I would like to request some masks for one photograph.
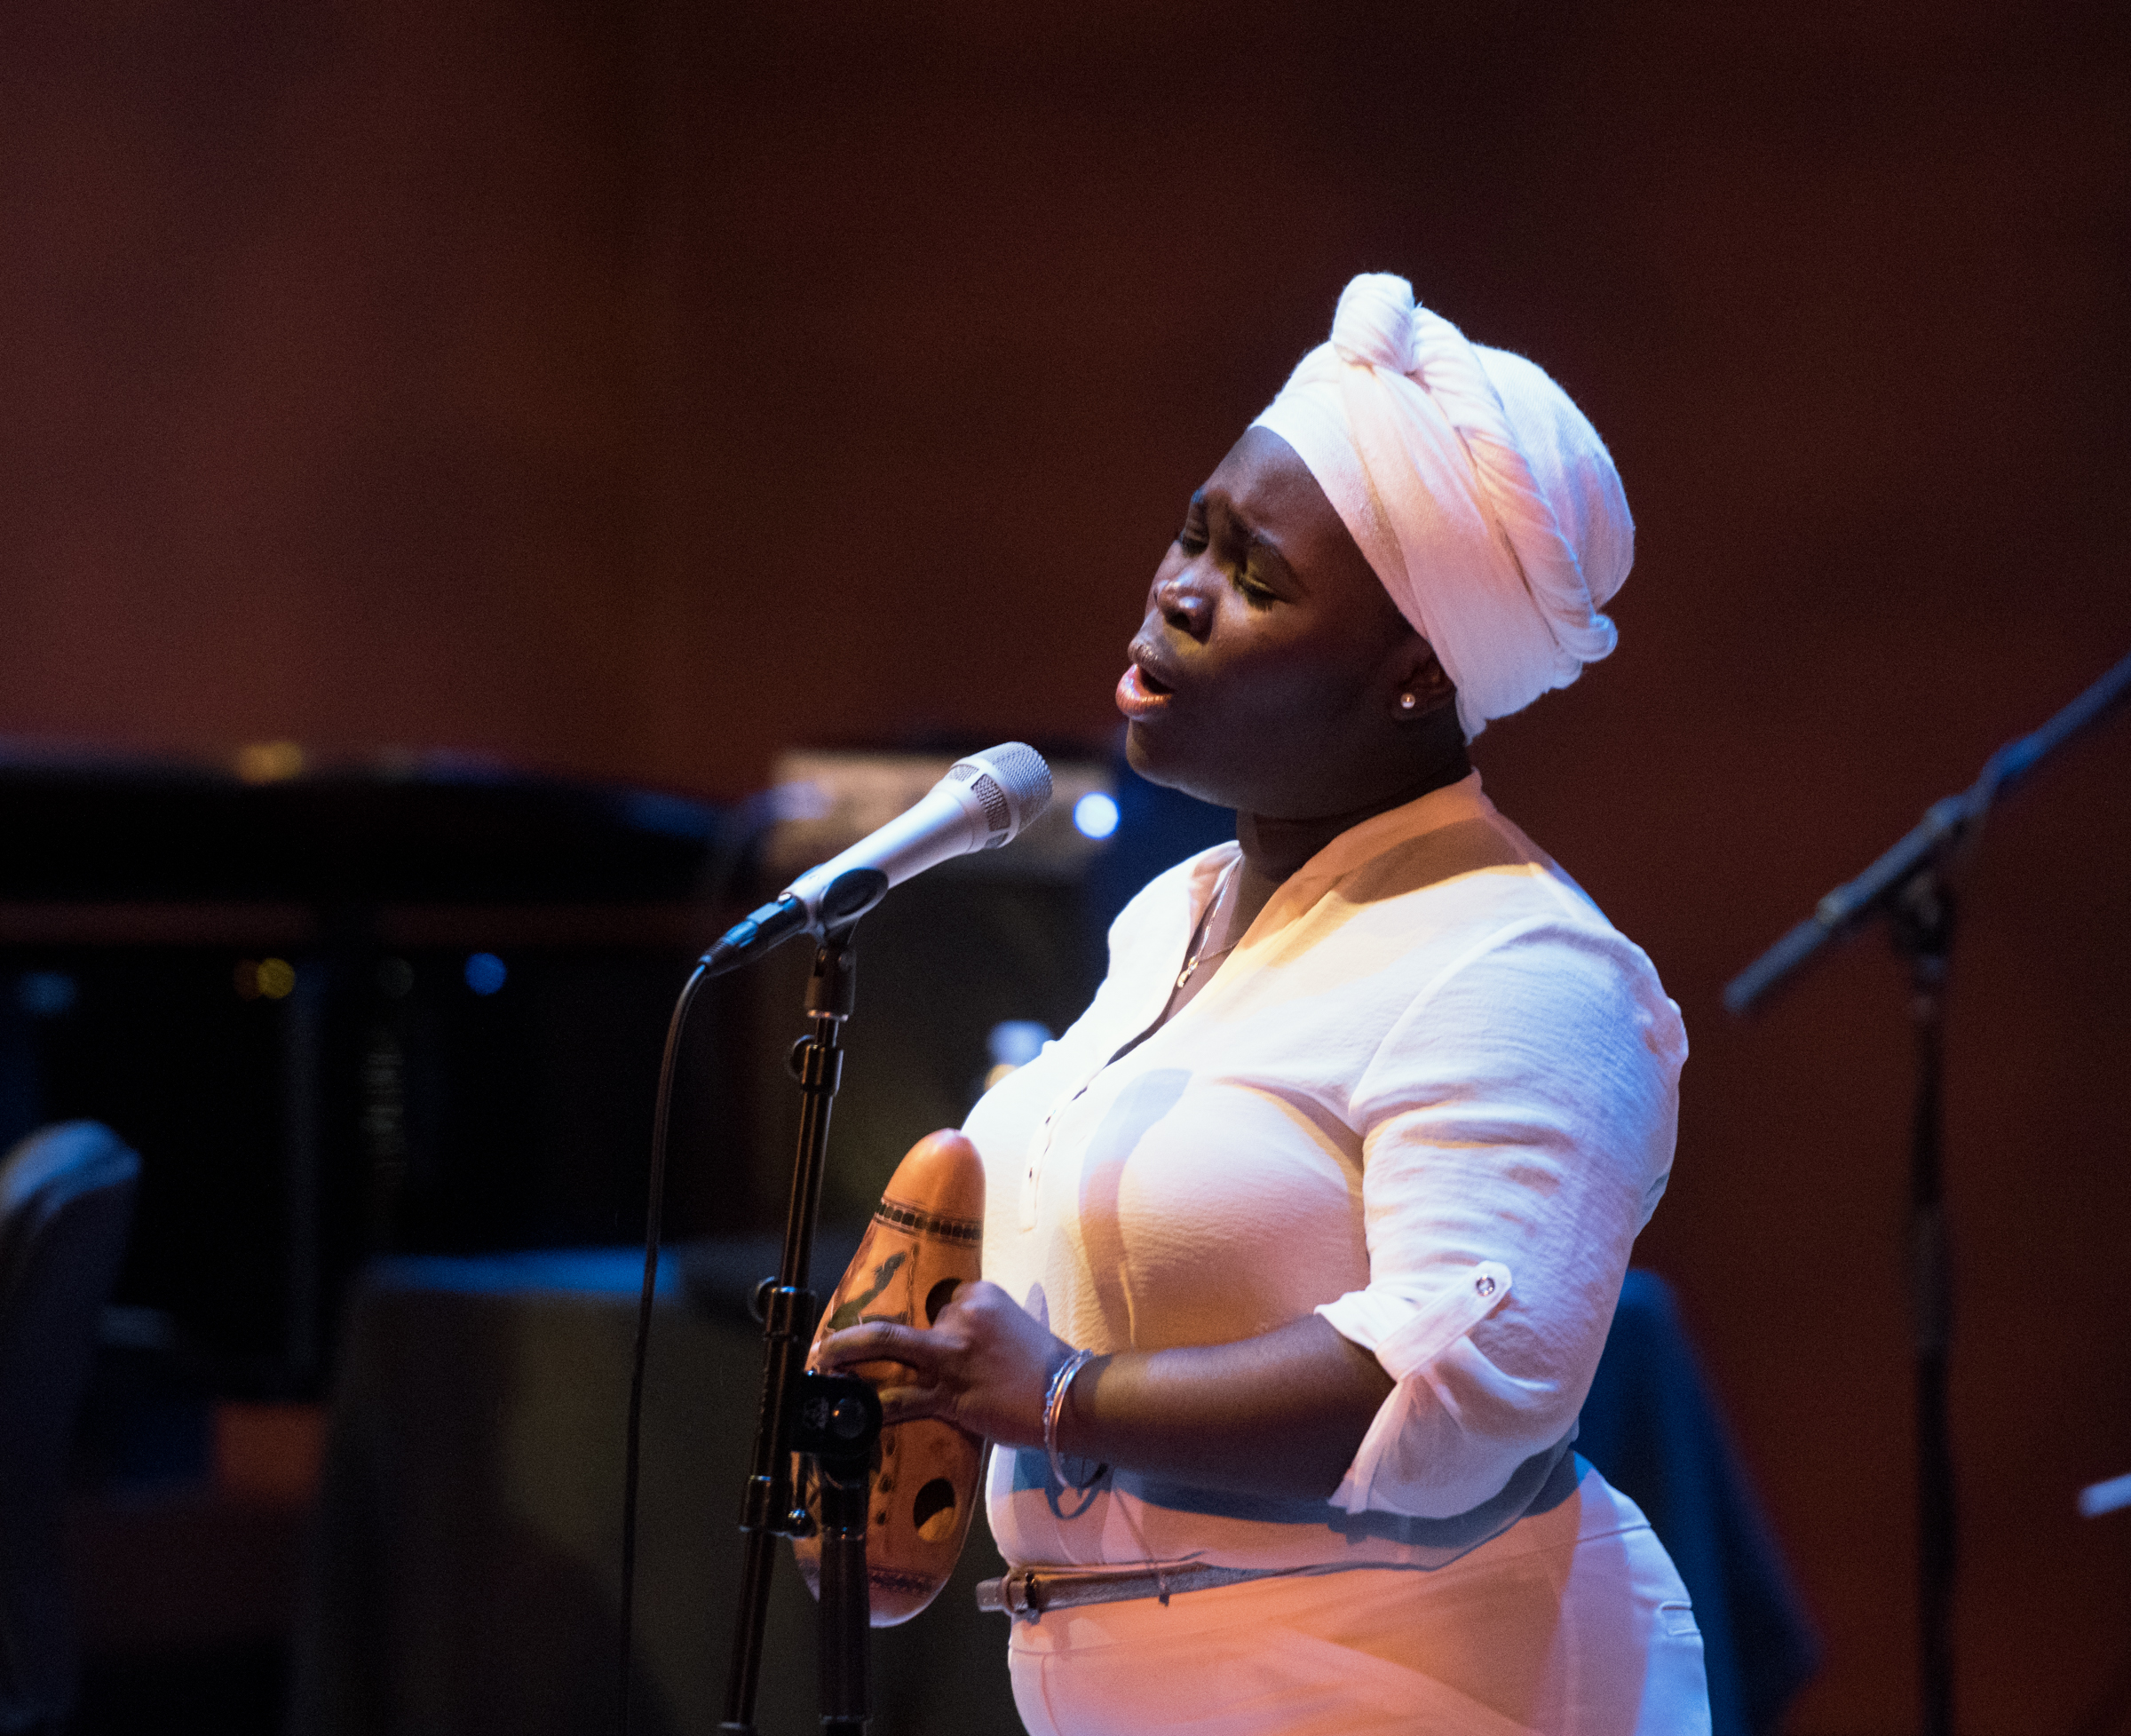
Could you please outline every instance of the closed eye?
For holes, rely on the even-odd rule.
[[[1200,553],[1208,547],[1208,535],[1203,490],[1192,496],[1185,520],[1175,539],[1176,546],[1191,554]]]

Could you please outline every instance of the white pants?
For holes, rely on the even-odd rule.
[[[1014,1626],[1010,1659],[1017,1705],[1032,1736],[1360,1736],[1365,1732],[1501,1736],[1707,1736],[1710,1724],[1701,1642],[1683,1585],[1639,1509],[1590,1471],[1562,1506],[1527,1519],[1447,1567],[1431,1571],[1373,1568],[1257,1581],[1201,1591],[1063,1610]]]

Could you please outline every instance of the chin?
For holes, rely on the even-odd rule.
[[[1125,757],[1132,771],[1146,781],[1166,788],[1174,787],[1164,773],[1159,753],[1150,743],[1147,731],[1137,721],[1127,721],[1125,735]]]
[[[1248,781],[1238,777],[1233,767],[1208,766],[1178,741],[1174,732],[1128,721],[1126,738],[1126,758],[1132,770],[1146,781],[1222,809],[1246,810],[1258,799],[1261,793],[1245,787]]]
[[[1232,803],[1206,789],[1189,765],[1177,764],[1178,756],[1162,751],[1165,746],[1174,749],[1174,743],[1163,743],[1158,732],[1135,721],[1128,721],[1126,732],[1126,760],[1133,771],[1146,781],[1216,805],[1232,806]]]

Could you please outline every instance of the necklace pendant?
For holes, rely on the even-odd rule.
[[[1176,977],[1175,986],[1177,989],[1184,987],[1198,968],[1199,958],[1195,955],[1188,960]]]

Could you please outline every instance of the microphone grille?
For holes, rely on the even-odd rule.
[[[1010,805],[998,784],[988,773],[977,769],[969,785],[983,808],[988,829],[996,836],[1010,830],[1012,819]],[[997,836],[986,843],[994,843],[1001,841]]]
[[[984,811],[991,834],[985,847],[995,848],[1011,840],[1048,807],[1052,795],[1052,779],[1047,764],[1034,749],[1020,742],[1009,742],[959,761],[947,774],[951,781],[969,784]]]

